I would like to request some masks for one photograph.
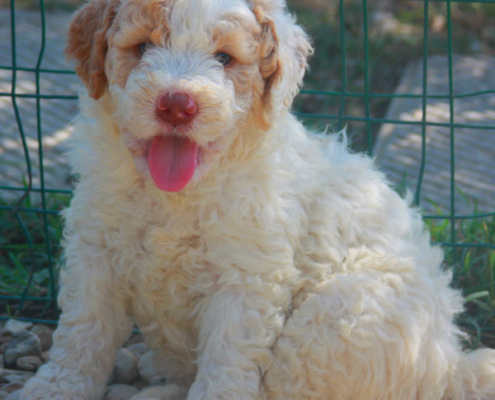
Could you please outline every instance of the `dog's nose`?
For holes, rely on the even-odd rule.
[[[177,92],[175,93],[167,93],[159,97],[156,108],[156,113],[160,119],[175,126],[188,123],[194,119],[197,113],[197,103],[186,93]]]

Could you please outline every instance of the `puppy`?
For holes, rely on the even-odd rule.
[[[161,400],[382,400],[495,400],[495,354],[491,349],[464,354],[459,343],[460,331],[451,321],[464,305],[460,294],[449,287],[450,273],[441,269],[442,250],[431,246],[421,218],[389,186],[367,157],[348,153],[343,137],[312,136],[288,111],[301,83],[311,47],[305,34],[286,11],[284,0],[93,0],[77,12],[71,21],[67,51],[88,91],[81,98],[82,116],[76,124],[71,161],[80,178],[70,208],[65,211],[65,262],[59,299],[62,313],[48,363],[25,385],[21,400],[100,400],[113,367],[115,354],[137,323],[151,349],[157,373],[170,385],[154,391]]]

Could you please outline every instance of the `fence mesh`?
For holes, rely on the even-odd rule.
[[[417,127],[421,128],[421,150],[419,171],[415,187],[414,200],[417,205],[421,205],[427,146],[427,127],[449,128],[450,134],[449,159],[450,206],[447,214],[433,214],[423,215],[426,220],[448,224],[449,236],[440,243],[447,249],[449,264],[462,266],[470,249],[481,249],[489,260],[494,259],[495,246],[490,235],[475,238],[459,234],[460,225],[465,221],[493,220],[495,212],[461,214],[456,211],[456,129],[482,130],[488,135],[493,135],[495,124],[486,124],[457,122],[454,106],[459,99],[495,94],[495,88],[488,87],[481,91],[459,93],[455,92],[452,7],[454,1],[426,0],[421,2],[423,8],[422,79],[421,93],[383,93],[374,91],[372,72],[370,68],[370,19],[368,7],[372,4],[366,0],[359,0],[362,14],[362,75],[364,91],[358,92],[349,90],[347,49],[348,27],[346,23],[347,0],[338,0],[339,38],[340,45],[339,54],[334,56],[340,58],[340,86],[332,91],[303,89],[303,96],[329,97],[338,102],[338,111],[329,113],[309,113],[300,111],[295,113],[307,121],[319,120],[331,123],[338,129],[360,122],[364,127],[365,146],[369,156],[373,155],[373,146],[378,128],[383,124]],[[44,91],[41,84],[41,77],[48,74],[62,75],[75,74],[71,70],[47,68],[42,68],[43,60],[47,57],[46,16],[44,0],[39,0],[39,32],[41,44],[37,51],[36,66],[20,65],[18,61],[18,35],[23,34],[15,29],[19,19],[15,0],[10,0],[10,33],[11,63],[5,66],[0,59],[0,70],[10,74],[11,90],[0,92],[0,98],[9,98],[14,112],[18,135],[21,141],[24,160],[24,184],[20,185],[16,182],[0,182],[0,224],[9,224],[9,230],[17,229],[19,235],[0,240],[0,248],[5,278],[0,290],[0,320],[12,316],[37,322],[56,323],[56,266],[60,251],[60,209],[67,204],[71,191],[47,186],[44,168],[46,161],[43,151],[44,131],[44,114],[40,102],[57,100],[76,102],[77,96]],[[448,94],[430,94],[428,81],[430,26],[427,22],[432,2],[442,4],[447,26],[446,52],[448,56]],[[398,119],[373,115],[370,105],[375,99],[391,100],[396,98],[421,100],[421,121]],[[39,176],[39,184],[33,184],[33,156],[29,149],[24,120],[19,109],[19,100],[27,98],[35,100],[36,113],[36,136],[38,143],[37,165]],[[427,101],[435,99],[449,100],[449,122],[438,122],[429,119]],[[34,74],[35,93],[18,93],[17,79],[20,73]],[[347,104],[352,98],[364,101],[364,112],[357,116],[347,112]],[[8,274],[18,275],[23,287],[8,285]],[[479,4],[494,3],[490,0],[478,0]],[[30,199],[34,196],[40,200],[35,202]],[[13,291],[13,287],[21,290]]]

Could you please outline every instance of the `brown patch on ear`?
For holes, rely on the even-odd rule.
[[[105,74],[105,59],[108,48],[107,37],[107,33],[115,17],[120,0],[93,0],[76,12],[71,20],[68,33],[68,41],[65,51],[68,59],[72,58],[76,60],[75,70],[80,78],[85,84],[88,90],[89,96],[95,99],[99,99],[103,94],[107,86],[107,78]]]
[[[260,73],[265,81],[265,95],[268,95],[272,86],[277,83],[281,76],[281,62],[278,56],[278,46],[279,40],[275,30],[273,21],[269,20],[262,25],[263,29],[263,41],[261,47]]]
[[[276,31],[274,22],[268,17],[260,6],[254,6],[253,12],[258,22],[262,27],[262,31],[260,37],[260,73],[265,82],[261,104],[262,109],[258,110],[259,114],[258,118],[262,129],[268,129],[271,125],[269,121],[272,108],[271,90],[281,79],[282,73],[281,62],[278,55],[279,38]]]

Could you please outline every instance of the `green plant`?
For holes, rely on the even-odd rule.
[[[27,209],[36,209],[37,205],[33,202],[32,197],[37,197],[35,193],[25,197],[23,202],[17,205],[18,212],[9,208],[13,202],[0,198],[0,314],[6,314],[10,315],[12,311],[16,312],[18,306],[25,306],[29,305],[32,309],[27,314],[36,314],[39,309],[35,303],[24,304],[23,295],[29,298],[41,298],[49,296],[51,274],[50,265],[58,265],[58,260],[61,252],[60,243],[62,236],[62,222],[60,216],[55,213],[46,215],[46,230],[44,215]],[[47,210],[60,210],[68,205],[70,197],[63,194],[47,194],[46,199]],[[52,259],[47,255],[47,234]]]
[[[495,240],[495,216],[485,218],[461,219],[456,221],[455,226],[458,247],[445,246],[445,256],[444,267],[452,270],[454,287],[461,289],[466,299],[465,312],[458,317],[458,322],[461,326],[470,336],[470,341],[468,345],[474,348],[482,344],[495,348],[495,252],[494,248]],[[431,234],[432,241],[440,243],[450,242],[452,227],[449,219],[430,219],[426,221]],[[486,246],[468,246],[473,243],[478,244],[483,242]]]

